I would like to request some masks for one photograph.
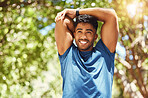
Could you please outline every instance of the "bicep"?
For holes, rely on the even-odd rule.
[[[101,37],[103,42],[107,47],[110,51],[111,52],[113,53],[115,51],[118,38],[118,31],[119,33],[118,26],[117,17],[115,16],[111,18],[109,18],[111,19],[107,21],[102,25],[101,32]]]
[[[65,20],[61,20],[57,22],[56,21],[55,32],[55,38],[59,54],[62,55],[64,54],[67,49],[71,46],[73,40],[72,31],[72,30],[68,28],[74,28],[72,27],[73,25],[73,21],[68,18],[63,19]]]

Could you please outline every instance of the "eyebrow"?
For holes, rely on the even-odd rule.
[[[93,33],[93,30],[91,29],[86,29],[86,31],[92,31]]]
[[[83,30],[80,28],[76,29],[79,30]]]
[[[93,33],[93,30],[91,29],[86,29],[86,31],[92,31]],[[83,30],[80,28],[76,29],[79,30]]]

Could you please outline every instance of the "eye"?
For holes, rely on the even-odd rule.
[[[85,33],[91,34],[91,32],[87,32]]]
[[[81,31],[77,31],[77,33],[83,33]]]

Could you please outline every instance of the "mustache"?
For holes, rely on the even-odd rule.
[[[77,41],[85,41],[89,42],[89,40],[87,39],[80,39]]]

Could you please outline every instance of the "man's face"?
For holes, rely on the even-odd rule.
[[[74,35],[75,41],[77,45],[79,50],[82,51],[91,51],[93,47],[94,41],[97,39],[98,35],[97,36],[96,31],[92,25],[88,23],[78,23],[77,27],[75,29]]]

